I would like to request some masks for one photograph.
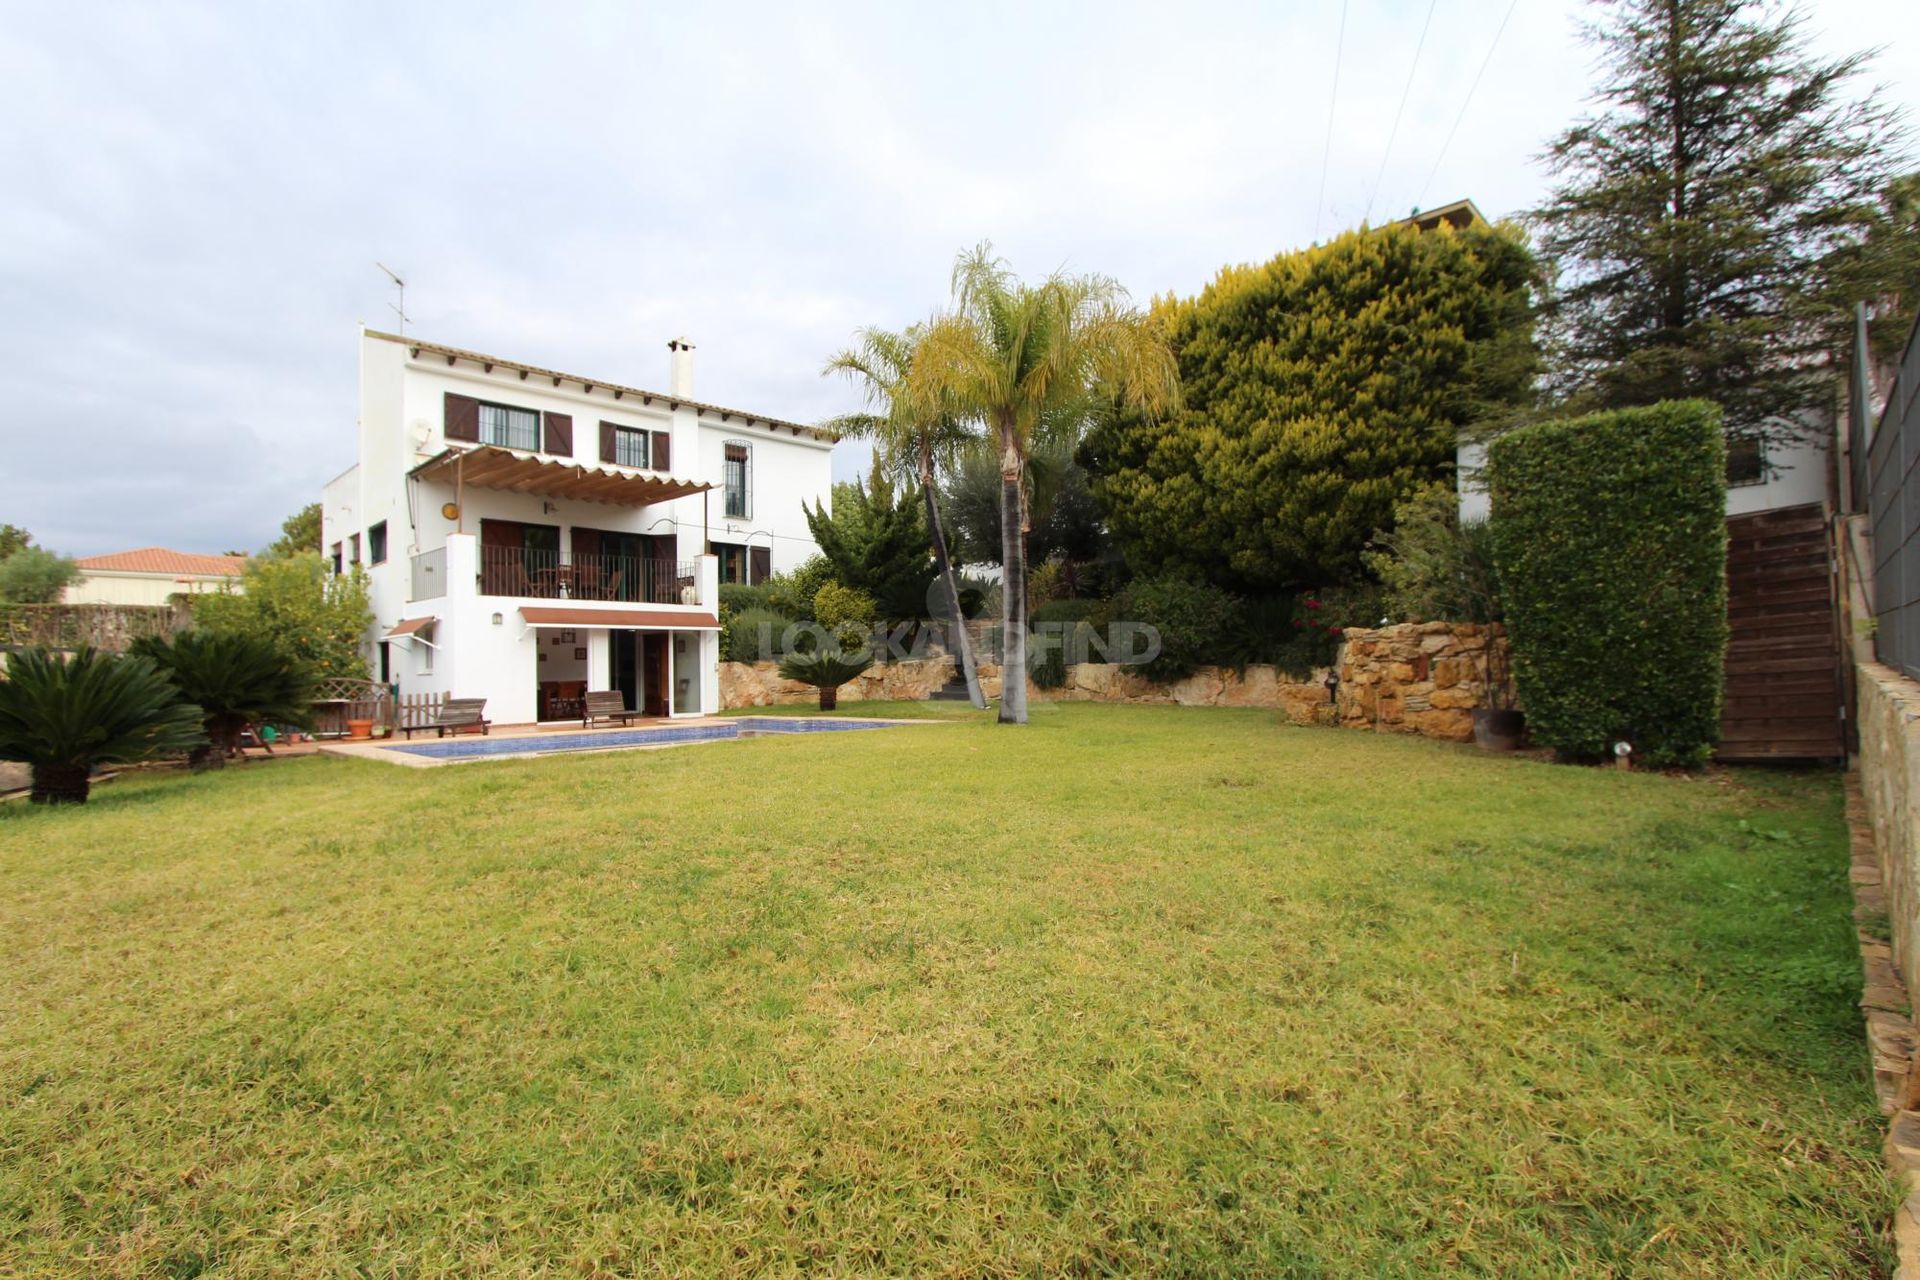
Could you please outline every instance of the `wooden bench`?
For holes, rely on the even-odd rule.
[[[641,718],[644,713],[627,709],[624,702],[624,695],[618,690],[588,691],[584,697],[584,707],[582,717],[583,727],[591,727],[596,720],[607,720],[625,724],[636,718]]]
[[[422,725],[401,726],[401,731],[410,739],[412,732],[434,730],[437,737],[445,737],[449,731],[457,733],[464,729],[478,729],[483,736],[489,733],[490,721],[484,718],[485,698],[468,699],[447,699],[436,711],[432,718]]]

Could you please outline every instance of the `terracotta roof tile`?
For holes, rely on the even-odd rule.
[[[78,559],[75,563],[83,571],[152,573],[185,576],[238,576],[245,570],[246,557],[185,553],[159,547],[144,548]]]

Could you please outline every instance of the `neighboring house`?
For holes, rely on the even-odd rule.
[[[1754,437],[1730,436],[1728,448],[1727,514],[1732,517],[1825,502],[1830,495],[1829,444],[1831,417],[1812,418],[1815,433],[1808,439],[1764,445]],[[1481,473],[1486,461],[1485,443],[1461,442],[1456,453],[1461,518],[1485,520],[1490,512],[1490,502]]]
[[[245,556],[192,554],[158,547],[150,547],[75,560],[82,576],[66,587],[61,600],[69,604],[167,605],[173,596],[237,589],[246,565]]]
[[[487,698],[489,719],[503,723],[576,719],[586,691],[620,690],[629,709],[657,715],[697,715],[719,710],[717,594],[720,582],[754,582],[796,566],[817,551],[802,511],[804,501],[830,502],[832,435],[814,427],[693,400],[691,344],[670,342],[669,390],[650,391],[363,328],[360,352],[359,463],[326,486],[322,543],[337,572],[357,564],[367,571],[376,626],[367,639],[372,670],[407,693]]]

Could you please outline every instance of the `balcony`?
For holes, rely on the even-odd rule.
[[[447,551],[444,546],[433,550],[416,554],[411,557],[410,602],[441,598],[447,594]]]
[[[701,604],[697,566],[693,561],[602,555],[576,555],[563,563],[558,552],[483,546],[479,550],[478,588],[481,595],[542,599],[678,605]]]

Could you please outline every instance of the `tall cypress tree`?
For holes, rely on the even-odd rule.
[[[1779,440],[1799,433],[1791,416],[1831,394],[1828,380],[1812,376],[1843,345],[1850,291],[1882,296],[1893,283],[1862,279],[1863,267],[1884,257],[1859,251],[1887,214],[1882,201],[1900,145],[1897,118],[1873,93],[1854,97],[1850,89],[1868,54],[1823,61],[1808,52],[1797,12],[1747,0],[1611,0],[1587,37],[1600,48],[1604,77],[1596,111],[1567,129],[1545,157],[1559,185],[1532,217],[1544,254],[1559,269],[1559,289],[1546,317],[1558,390],[1583,407],[1618,407],[1697,395],[1720,403],[1731,429]]]

